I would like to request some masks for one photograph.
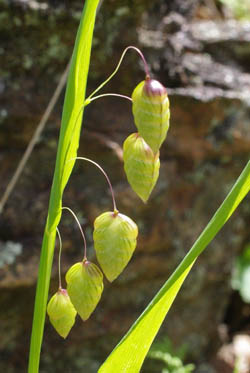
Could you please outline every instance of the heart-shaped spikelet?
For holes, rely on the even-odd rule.
[[[70,299],[76,310],[84,321],[87,320],[96,307],[101,297],[103,289],[103,275],[99,268],[94,264],[86,260],[85,261],[74,264],[68,271],[66,275],[67,289]]]
[[[114,212],[106,212],[97,217],[94,223],[94,232],[93,236],[94,240],[94,245],[98,261],[107,279],[112,282],[124,269],[131,258],[136,246],[138,231],[137,225],[128,217],[116,211]]]
[[[123,149],[124,167],[127,177],[128,181],[133,189],[144,202],[148,202],[147,201],[157,181],[159,174],[160,163],[159,158],[159,152],[155,155],[152,150],[144,140],[138,133],[134,133],[129,136],[125,141],[123,145]]]
[[[66,338],[75,322],[76,313],[77,313],[73,305],[70,300],[67,290],[63,289],[59,289],[56,294],[53,295],[50,300],[47,307],[47,311],[51,323],[60,336]]]
[[[169,120],[170,116],[168,95],[165,87],[161,83],[156,80],[148,78],[137,85],[132,94],[132,109],[136,126],[137,126],[139,133],[151,148],[155,154],[159,151],[161,145],[166,137],[169,126]]]

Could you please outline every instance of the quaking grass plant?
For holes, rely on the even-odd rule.
[[[141,52],[135,47],[126,48],[116,69],[106,81],[102,84],[85,100],[85,92],[88,73],[93,32],[98,0],[86,0],[84,7],[72,57],[64,104],[59,142],[47,220],[44,235],[39,270],[32,330],[28,372],[38,373],[46,310],[46,308],[52,324],[62,337],[66,337],[74,323],[76,314],[79,313],[83,320],[87,319],[96,307],[103,289],[103,277],[102,270],[109,281],[113,281],[120,274],[131,258],[136,245],[138,230],[135,222],[118,211],[111,186],[113,202],[113,211],[105,212],[96,219],[94,229],[94,244],[100,268],[87,260],[86,245],[82,262],[74,264],[66,274],[67,289],[62,289],[60,275],[58,292],[51,298],[47,308],[47,302],[56,234],[63,210],[69,210],[77,218],[69,208],[62,206],[63,191],[69,179],[76,159],[82,158],[95,164],[96,163],[83,157],[77,157],[77,152],[84,109],[92,101],[105,95],[95,95],[117,72],[125,54],[130,49],[135,50],[142,58],[145,68],[145,80],[136,87],[131,98],[117,94],[111,94],[129,99],[132,103],[133,113],[138,132],[130,135],[124,143],[124,167],[130,185],[142,200],[146,203],[158,177],[160,164],[159,155],[160,146],[166,137],[169,125],[169,104],[166,90],[158,81],[151,79],[147,64]],[[139,372],[148,351],[181,286],[196,260],[227,221],[250,189],[250,162],[248,162],[232,189],[185,257],[177,268],[99,369],[100,373],[124,372],[133,373]],[[112,257],[108,243],[112,242]],[[102,170],[109,183],[108,177]]]

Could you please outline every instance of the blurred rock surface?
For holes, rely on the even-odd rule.
[[[134,256],[124,273],[111,285],[107,283],[101,302],[88,322],[83,324],[79,319],[66,342],[57,336],[50,325],[46,324],[41,366],[41,372],[83,372],[85,367],[89,373],[96,372],[99,365],[146,306],[180,261],[201,232],[228,192],[249,158],[250,142],[249,119],[250,110],[249,105],[250,80],[249,59],[250,24],[219,20],[201,20],[197,18],[201,4],[198,0],[182,1],[118,1],[106,0],[98,16],[88,90],[92,90],[112,72],[124,47],[131,44],[139,46],[145,53],[155,77],[168,87],[171,105],[171,126],[167,140],[161,149],[161,169],[159,181],[147,205],[143,205],[128,185],[118,152],[128,134],[135,131],[130,104],[115,98],[106,98],[95,102],[86,109],[79,153],[100,163],[109,175],[114,187],[119,210],[128,215],[138,223],[140,231],[138,246]],[[0,126],[0,194],[4,190],[52,94],[59,77],[70,58],[82,5],[80,1],[1,1],[1,51],[2,56],[0,86],[1,95]],[[8,373],[26,372],[26,367],[40,248],[54,166],[63,96],[47,126],[1,218],[0,225],[1,248],[11,244],[17,249],[10,251],[10,257],[0,253],[0,331],[1,371]],[[222,322],[231,292],[230,277],[233,259],[249,238],[249,223],[250,211],[248,198],[198,261],[185,283],[161,330],[162,335],[167,333],[176,345],[184,343],[189,346],[189,356],[198,366],[214,354],[219,344],[218,325]],[[98,214],[111,209],[111,199],[105,179],[89,164],[77,164],[65,192],[64,205],[71,207],[78,215],[87,234],[88,250],[93,253],[92,229],[94,220]],[[136,84],[145,77],[138,57],[131,52],[126,58],[119,74],[108,86],[106,90],[130,95]],[[73,263],[81,259],[83,248],[80,235],[70,216],[64,215],[61,224],[63,239],[63,272]],[[56,251],[51,290],[55,290],[57,285],[57,255]]]

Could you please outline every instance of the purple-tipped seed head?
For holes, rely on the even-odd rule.
[[[92,263],[90,262],[86,259],[84,259],[82,263],[85,267],[87,267]]]
[[[154,79],[146,79],[143,89],[146,95],[151,96],[162,96],[167,94],[166,88],[158,81]]]
[[[64,295],[64,296],[68,296],[68,293],[66,289],[60,288],[58,291],[58,293]]]

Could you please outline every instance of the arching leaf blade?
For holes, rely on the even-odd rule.
[[[132,326],[128,332],[123,338],[100,368],[99,373],[114,373],[118,371],[121,373],[138,373],[142,365],[148,351],[157,333],[181,286],[197,258],[217,234],[238,206],[250,189],[250,161],[248,163],[226,198],[213,217],[178,267],[156,295],[141,315]]]

